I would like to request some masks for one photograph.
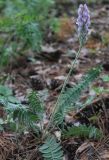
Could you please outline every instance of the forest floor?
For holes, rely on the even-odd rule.
[[[61,29],[55,37],[55,40],[49,41],[51,40],[47,39],[48,43],[42,47],[43,51],[39,54],[35,53],[35,58],[31,58],[31,53],[27,53],[29,55],[21,56],[16,60],[18,61],[13,62],[1,72],[0,78],[3,82],[5,79],[5,84],[9,86],[13,91],[15,96],[24,104],[27,102],[26,96],[28,92],[32,89],[37,91],[44,101],[46,105],[46,114],[51,113],[53,108],[52,107],[56,100],[62,87],[62,85],[70,68],[71,63],[74,59],[79,46],[77,34],[75,31],[75,20],[73,20],[73,17],[65,18],[61,17],[62,25]],[[109,73],[109,7],[109,4],[99,5],[90,6],[91,20],[91,27],[88,40],[86,44],[82,49],[81,54],[77,62],[76,68],[74,69],[69,82],[67,85],[69,87],[75,85],[87,71],[87,70],[100,64],[104,65],[102,73],[99,78],[91,87],[90,91],[85,92],[81,98],[82,103],[89,97],[93,96],[95,87],[99,89],[97,93],[96,99],[89,105],[82,110],[73,112],[66,116],[66,121],[71,124],[78,123],[82,123],[87,124],[90,117],[95,115],[95,111],[97,116],[96,125],[100,126],[107,135],[109,131],[109,90],[107,92],[106,89],[109,89],[109,80],[107,82],[105,78],[104,82],[102,77],[106,77]],[[95,141],[88,139],[75,138],[71,138],[68,140],[64,140],[62,144],[66,154],[65,160],[73,160],[74,158],[80,160],[96,159],[109,160],[109,135],[101,141]],[[35,144],[37,140],[33,134],[28,134],[24,137],[20,137],[16,143],[15,140],[15,135],[12,133],[0,133],[0,142],[3,148],[1,153],[2,155],[0,160],[31,160],[40,159],[40,157],[35,150],[36,146]],[[73,115],[78,114],[79,119],[74,117]],[[85,115],[85,118],[81,117],[81,113]],[[73,31],[69,29],[73,27]],[[101,112],[101,107],[103,109]]]

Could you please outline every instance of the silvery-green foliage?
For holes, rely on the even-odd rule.
[[[53,120],[56,125],[64,123],[63,122],[64,118],[66,114],[67,113],[72,110],[76,108],[76,104],[75,106],[76,101],[78,101],[83,91],[98,77],[101,71],[101,67],[97,67],[99,68],[94,68],[89,71],[85,76],[83,76],[82,80],[76,85],[72,88],[69,88],[63,93],[59,103],[58,102],[57,109],[54,115]]]
[[[56,142],[56,138],[53,136],[49,136],[45,141],[43,145],[39,148],[39,150],[42,154],[42,155],[44,158],[44,160],[63,160],[63,153],[62,148],[59,143]]]
[[[35,92],[31,92],[29,95],[29,103],[28,105],[24,105],[13,96],[12,92],[8,87],[4,86],[0,86],[0,103],[3,107],[7,114],[7,117],[11,117],[9,118],[13,120],[13,124],[15,122],[17,129],[19,129],[20,131],[21,126],[24,130],[26,127],[27,131],[29,129],[31,129],[38,133],[40,130],[40,129],[37,125],[43,118],[43,114],[44,110],[41,103],[39,98],[37,94]]]
[[[75,126],[69,127],[65,130],[63,132],[63,137],[66,138],[75,137],[88,138],[99,139],[103,137],[101,136],[103,136],[101,131],[97,128],[93,126],[79,125],[81,126]]]

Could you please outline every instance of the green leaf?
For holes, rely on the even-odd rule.
[[[4,123],[3,119],[0,118],[0,124],[3,124]]]
[[[8,99],[9,102],[12,103],[16,104],[20,104],[20,102],[17,98],[13,96],[9,96]]]
[[[101,77],[104,82],[109,82],[109,76],[107,75],[105,75]]]
[[[0,117],[0,131],[3,131],[4,129],[2,125],[4,124],[3,118],[2,120]]]
[[[0,126],[0,131],[3,131],[4,129],[1,124]]]
[[[0,95],[0,104],[5,105],[6,99],[5,97]]]
[[[42,154],[45,160],[63,160],[63,153],[62,148],[58,142],[57,144],[55,137],[53,136],[49,136],[42,146],[39,148],[39,150]]]
[[[0,95],[5,96],[11,96],[13,94],[11,89],[6,86],[0,85]]]
[[[98,68],[94,68],[89,71],[85,76],[83,76],[82,80],[76,85],[72,88],[68,88],[63,94],[61,97],[59,104],[55,107],[57,107],[57,109],[54,115],[53,120],[53,121],[56,125],[64,123],[63,122],[63,120],[66,114],[67,113],[72,110],[75,109],[73,108],[77,106],[74,104],[78,101],[83,91],[98,77],[101,71],[101,69],[99,66]]]
[[[27,23],[19,27],[18,34],[20,33],[20,35],[21,35],[24,40],[25,38],[25,40],[27,43],[28,44],[31,46],[32,46],[33,50],[35,50],[39,51],[40,49],[40,47],[42,43],[42,34],[40,28],[39,30],[39,26],[38,23],[32,22],[28,23]]]
[[[94,127],[95,126],[91,126],[87,127],[86,125],[81,125],[77,127],[77,126],[70,127],[66,130],[63,131],[63,137],[66,138],[74,137],[77,136],[75,137],[89,138],[98,139],[102,138],[103,134],[102,133],[99,129]]]
[[[29,101],[30,110],[35,114],[37,115],[37,118],[38,116],[40,120],[42,120],[44,111],[44,107],[37,93],[38,92],[32,91],[29,95],[28,97]]]

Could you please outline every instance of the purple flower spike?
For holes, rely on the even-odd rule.
[[[78,32],[80,40],[81,45],[83,45],[86,41],[87,36],[89,29],[90,23],[90,19],[89,10],[86,4],[82,5],[81,3],[78,10],[78,16],[76,24],[78,25]]]

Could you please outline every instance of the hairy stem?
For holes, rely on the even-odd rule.
[[[72,62],[71,67],[67,76],[65,80],[61,91],[59,96],[58,97],[58,98],[53,108],[53,110],[50,116],[50,120],[45,130],[45,134],[46,132],[49,128],[51,124],[53,121],[54,116],[56,112],[58,109],[59,105],[58,105],[60,101],[62,95],[65,89],[68,82],[73,69],[74,69],[74,67],[76,63],[78,58],[79,58],[82,47],[81,45],[77,53],[74,61]]]

